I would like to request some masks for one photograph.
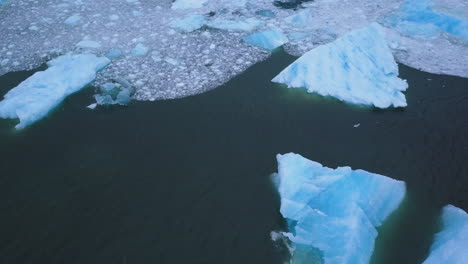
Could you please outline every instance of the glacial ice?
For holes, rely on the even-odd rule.
[[[443,208],[442,215],[442,224],[443,226],[442,231],[436,234],[435,239],[431,247],[430,254],[428,258],[422,264],[439,264],[443,263],[458,264],[464,264],[468,263],[468,214],[461,209],[451,205],[448,205]]]
[[[405,183],[380,175],[361,170],[353,170],[349,167],[340,167],[332,169],[293,153],[277,155],[278,171],[274,178],[281,200],[280,212],[287,221],[289,232],[284,233],[292,243],[292,263],[309,263],[310,258],[322,259],[321,263],[329,264],[358,263],[368,263],[372,254],[377,233],[376,229],[399,205],[403,199],[406,191]]]
[[[134,93],[134,88],[127,82],[123,80],[119,80],[116,82],[102,84],[99,88],[99,93],[94,95],[95,100],[97,105],[128,105],[132,100],[132,96]]]
[[[268,50],[272,50],[285,44],[289,41],[287,37],[280,29],[275,28],[268,30],[264,31],[255,33],[247,36],[243,38],[245,42],[258,47]]]
[[[465,14],[466,17],[459,17],[434,10],[432,6],[432,0],[407,0],[402,5],[396,14],[387,18],[387,23],[401,33],[405,35],[414,36],[412,35],[422,36],[426,38],[434,38],[443,32],[447,33],[460,38],[468,42],[468,14]]]
[[[289,4],[300,3],[299,9],[285,9],[274,5],[272,0],[243,0],[239,1],[223,0],[155,0],[151,1],[131,0],[108,1],[68,0],[28,1],[24,0],[4,1],[0,9],[0,75],[10,72],[33,69],[54,58],[70,52],[80,53],[84,50],[97,56],[108,56],[115,61],[98,74],[95,81],[96,87],[120,77],[130,82],[136,89],[133,97],[138,100],[152,100],[178,98],[205,92],[222,84],[254,64],[269,57],[270,52],[242,41],[247,35],[276,28],[288,36],[289,42],[283,45],[284,50],[291,55],[300,56],[320,45],[329,43],[351,31],[376,21],[381,23],[399,11],[403,0],[307,1],[285,1]],[[453,35],[442,33],[437,38],[421,41],[417,35],[420,31],[406,27],[410,33],[404,35],[389,25],[386,32],[397,61],[429,72],[468,76],[468,65],[465,61],[468,54],[467,44]],[[431,7],[435,12],[463,19],[468,2],[459,0],[433,0]],[[144,44],[149,50],[146,56],[131,56],[131,51],[139,43]],[[196,17],[205,19],[205,23],[190,21],[178,28],[174,21]],[[293,22],[303,22],[308,26],[299,26]],[[207,48],[212,44],[217,46],[213,49]],[[114,54],[108,52],[112,50],[119,50]]]
[[[141,43],[138,43],[132,50],[131,54],[134,56],[144,56],[148,53],[149,49],[148,47]]]
[[[66,54],[48,62],[48,69],[36,73],[8,92],[0,103],[0,118],[17,118],[21,121],[16,127],[18,130],[24,128],[43,118],[53,109],[58,105],[68,96],[78,91],[83,88],[95,79],[96,73],[105,67],[111,61],[104,57],[100,57],[90,54],[80,54],[74,55],[70,54]]]
[[[190,15],[186,17],[181,19],[174,20],[171,24],[171,26],[183,32],[191,32],[200,29],[206,22],[204,16],[200,15]]]
[[[374,106],[379,108],[396,107],[406,107],[406,98],[402,92],[408,88],[407,82],[398,78],[398,67],[386,42],[383,30],[380,25],[374,23],[364,28],[353,31],[331,43],[317,47],[302,56],[277,75],[272,81],[286,84],[290,87],[297,88],[306,88],[309,93],[314,92],[324,96],[333,96],[340,100],[355,104]]]

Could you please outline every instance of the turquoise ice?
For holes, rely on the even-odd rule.
[[[289,41],[287,37],[280,29],[275,28],[268,30],[252,34],[245,37],[242,39],[247,43],[268,50],[272,50],[285,44]]]
[[[170,25],[174,28],[179,30],[183,32],[191,32],[200,29],[206,22],[204,16],[200,15],[189,15],[189,16],[179,19],[172,21]]]
[[[285,84],[289,87],[296,88],[306,88],[309,93],[317,93],[324,96],[331,96],[343,101],[355,104],[385,108],[392,107],[403,107],[407,105],[405,96],[402,92],[406,90],[408,86],[406,82],[398,77],[398,66],[386,41],[382,27],[374,23],[364,28],[355,30],[332,42],[313,49],[302,56],[277,75],[272,81]]]
[[[442,224],[443,226],[442,231],[435,235],[435,239],[431,247],[431,251],[429,257],[425,260],[423,264],[439,264],[443,263],[458,264],[464,264],[468,263],[468,216],[466,212],[461,209],[451,205],[448,205],[443,208],[442,217]]]
[[[434,9],[432,4],[432,0],[406,0],[395,14],[386,19],[386,23],[398,30],[401,33],[405,35],[414,35],[429,38],[437,37],[442,31],[465,40],[468,40],[468,17],[460,17],[445,13]]]
[[[320,263],[331,264],[356,263],[368,263],[373,252],[375,239],[377,235],[376,229],[393,211],[397,209],[404,197],[406,190],[405,183],[380,175],[361,170],[353,170],[349,167],[327,168],[318,163],[307,159],[297,154],[291,153],[283,155],[277,154],[278,170],[276,177],[277,188],[281,198],[280,212],[287,221],[289,232],[284,234],[292,241],[292,263],[307,263],[313,259],[321,259]]]
[[[233,31],[251,31],[263,25],[264,23],[260,20],[253,18],[247,18],[245,19],[235,20],[217,19],[212,21],[206,24],[209,26],[209,27],[222,30]]]
[[[9,118],[13,119],[18,118],[21,122],[16,126],[17,130],[26,127],[43,118],[53,109],[57,106],[68,96],[80,90],[90,83],[95,79],[97,72],[105,67],[111,61],[104,57],[100,57],[90,54],[81,54],[75,55],[67,54],[50,61],[47,63],[49,67],[47,70],[38,72],[33,75],[8,92],[0,103],[0,118]]]

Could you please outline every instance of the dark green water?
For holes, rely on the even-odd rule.
[[[426,256],[437,224],[439,209],[448,202],[468,210],[468,79],[428,74],[400,65],[401,77],[408,80],[410,88],[406,94],[409,106],[403,109],[381,111],[356,107],[272,84],[269,80],[295,59],[281,51],[223,86],[204,94],[182,99],[157,102],[136,102],[129,107],[88,110],[92,88],[71,97],[48,118],[23,131],[14,131],[15,121],[0,119],[0,263],[18,264],[31,263],[113,263],[159,263],[251,263],[280,264],[283,256],[271,241],[269,233],[283,226],[277,197],[268,176],[276,170],[275,154],[295,152],[331,167],[348,165],[407,181],[408,195],[403,205],[381,229],[372,263],[420,263]],[[32,73],[10,73],[0,78],[0,97]]]

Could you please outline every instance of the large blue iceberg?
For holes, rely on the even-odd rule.
[[[281,213],[288,223],[289,233],[284,233],[292,243],[292,263],[308,263],[313,259],[318,259],[320,263],[331,264],[358,263],[368,263],[374,248],[374,241],[377,236],[376,228],[397,208],[403,199],[406,191],[405,183],[380,175],[361,170],[353,170],[349,167],[340,167],[336,169],[327,168],[318,163],[307,159],[297,154],[291,153],[283,155],[277,154],[278,170],[275,179],[281,199]]]
[[[464,264],[468,263],[468,214],[461,209],[451,205],[448,205],[443,208],[442,217],[442,222],[443,228],[441,232],[437,234],[433,243],[429,257],[425,260],[423,264],[439,264],[443,263],[458,264]]]
[[[386,22],[404,35],[413,36],[415,35],[427,38],[434,38],[441,34],[440,33],[445,32],[465,40],[468,40],[468,14],[465,14],[466,17],[458,16],[450,14],[450,12],[442,12],[437,10],[437,6],[432,3],[432,0],[406,0],[395,14],[387,19]]]
[[[97,72],[105,67],[110,61],[108,58],[100,57],[90,54],[81,54],[75,55],[67,54],[50,61],[47,63],[49,67],[47,70],[36,73],[11,90],[4,96],[4,100],[0,102],[0,118],[17,118],[21,121],[15,128],[20,129],[26,127],[43,118],[53,109],[58,105],[68,96],[78,91],[90,83],[95,79]]]
[[[272,81],[286,84],[290,87],[299,88],[305,88],[311,93],[317,93],[324,96],[333,96],[340,100],[355,104],[371,106],[373,105],[379,108],[396,107],[403,107],[407,105],[405,95],[401,92],[406,90],[408,86],[406,82],[398,77],[398,66],[394,60],[392,53],[387,44],[382,27],[374,23],[366,27],[353,31],[331,43],[317,47],[302,56],[276,76]]]

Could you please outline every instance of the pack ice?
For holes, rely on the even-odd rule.
[[[281,198],[280,212],[287,221],[289,232],[284,234],[292,243],[292,263],[309,263],[314,259],[326,264],[361,263],[368,263],[374,248],[374,241],[377,235],[376,229],[399,205],[404,197],[406,189],[405,183],[380,175],[361,170],[353,170],[349,167],[327,168],[318,163],[307,159],[297,154],[291,153],[282,155],[277,154],[278,172],[275,177],[277,188]]]
[[[407,105],[405,95],[401,92],[406,90],[408,86],[406,82],[398,77],[398,67],[386,42],[383,30],[380,25],[374,23],[366,27],[353,31],[329,44],[320,46],[306,53],[290,65],[274,78],[272,82],[283,83],[293,88],[306,88],[309,93],[317,93],[324,96],[332,96],[340,100],[355,104],[374,106],[379,108],[396,107],[403,107]]]
[[[459,264],[463,264],[468,263],[468,216],[466,212],[461,209],[451,205],[448,205],[443,208],[442,215],[442,223],[443,227],[442,231],[437,234],[431,248],[429,257],[425,260],[423,264],[438,264],[442,263]]]
[[[111,61],[104,57],[100,57],[90,54],[78,54],[76,55],[66,54],[48,62],[48,69],[36,73],[8,92],[0,103],[0,118],[18,118],[21,122],[16,126],[17,130],[26,127],[43,118],[69,95],[78,91],[94,80],[97,72],[105,67]]]

